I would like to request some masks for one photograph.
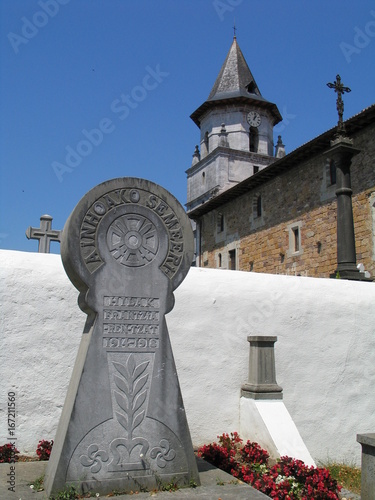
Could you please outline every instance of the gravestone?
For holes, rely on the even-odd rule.
[[[62,233],[61,254],[64,267],[71,281],[79,291],[78,305],[88,315],[46,475],[45,488],[48,495],[72,484],[82,493],[89,491],[105,494],[115,490],[127,492],[143,489],[157,489],[172,480],[181,486],[194,482],[199,484],[199,478],[165,318],[174,305],[173,291],[185,278],[193,259],[193,235],[189,219],[179,202],[163,188],[145,180],[133,178],[119,178],[100,184],[85,195],[70,215]]]

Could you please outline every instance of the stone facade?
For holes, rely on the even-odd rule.
[[[300,162],[281,173],[277,173],[277,163],[288,164],[288,156],[268,167],[274,170],[272,177],[247,190],[244,194],[236,196],[221,205],[217,199],[217,206],[196,218],[200,227],[200,257],[197,265],[208,267],[283,274],[292,274],[316,277],[328,277],[335,270],[337,261],[336,242],[336,207],[335,182],[331,183],[329,158],[322,153],[329,149],[329,133],[325,133],[324,141],[319,138],[299,149],[306,149],[306,156],[311,158]],[[371,125],[363,126],[352,135],[355,147],[362,151],[352,160],[351,175],[353,194],[352,200],[356,243],[357,263],[362,263],[371,276],[375,276],[375,254],[374,237],[375,215],[375,145],[373,141],[375,126],[373,120]],[[320,150],[316,153],[314,146],[318,141]],[[361,114],[374,113],[373,107]]]

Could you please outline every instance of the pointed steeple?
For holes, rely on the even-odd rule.
[[[238,44],[236,36],[234,36],[233,42],[209,95],[207,100],[197,109],[192,113],[191,118],[199,128],[202,115],[208,110],[220,104],[231,104],[238,103],[247,104],[251,103],[259,108],[264,108],[268,109],[273,117],[273,126],[282,120],[282,118],[276,105],[263,98]]]
[[[244,96],[249,97],[249,94],[254,94],[258,96],[261,96],[259,89],[237,42],[236,36],[234,36],[233,42],[219,73],[219,74],[209,95],[207,100],[213,100],[234,97]]]

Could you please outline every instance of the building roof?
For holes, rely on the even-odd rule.
[[[209,95],[207,100],[191,115],[191,119],[200,127],[200,118],[205,111],[219,104],[244,103],[252,102],[259,107],[268,108],[274,116],[274,125],[282,120],[282,118],[276,105],[263,98],[239,46],[236,37],[234,37],[232,44],[224,62]]]
[[[190,218],[196,219],[203,215],[249,191],[254,189],[280,174],[313,157],[328,151],[330,147],[330,142],[334,137],[338,128],[335,126],[312,140],[304,144],[284,157],[277,160],[272,164],[215,197],[198,207],[188,213]],[[364,127],[375,123],[375,103],[344,122],[347,135],[351,136]]]
[[[261,98],[261,94],[253,76],[248,66],[235,37],[234,38],[232,44],[212,89],[208,97],[208,100],[214,100],[226,98],[229,94],[232,97],[244,95],[248,97],[249,93],[249,89],[251,89],[251,93]]]

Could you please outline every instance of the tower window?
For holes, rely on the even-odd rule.
[[[300,248],[300,242],[299,227],[293,227],[292,230],[294,242],[293,241],[294,252],[299,252]]]
[[[217,231],[219,232],[223,232],[224,230],[224,215],[222,213],[218,213],[217,220]]]
[[[257,199],[256,210],[257,217],[260,217],[262,214],[262,209],[261,196],[259,195]]]
[[[293,257],[301,255],[303,252],[302,241],[301,237],[302,223],[303,222],[299,221],[291,224],[287,226],[287,230],[289,234],[289,247],[286,253],[286,257]]]
[[[255,94],[256,88],[256,86],[254,81],[251,81],[247,86],[247,91],[252,94]]]
[[[249,148],[250,152],[258,152],[258,144],[259,140],[258,129],[255,127],[250,127],[249,136]]]
[[[253,217],[256,218],[257,218],[262,216],[262,199],[260,194],[258,193],[256,193],[253,198]]]
[[[229,269],[232,270],[236,270],[236,250],[234,249],[229,251]]]

